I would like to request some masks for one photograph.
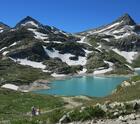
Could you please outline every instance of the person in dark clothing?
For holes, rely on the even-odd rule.
[[[138,111],[140,106],[138,106],[140,105],[136,102],[133,107],[133,109],[137,112]]]
[[[32,116],[36,116],[36,109],[33,105],[32,110]]]

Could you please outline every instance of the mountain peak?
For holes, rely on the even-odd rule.
[[[37,27],[41,25],[40,22],[39,22],[35,19],[29,16],[26,17],[19,22],[16,26],[17,27],[24,26],[28,26],[25,24],[28,24],[29,26],[29,24],[33,26]]]
[[[121,17],[127,18],[131,18],[131,17],[128,13],[124,13]]]
[[[120,17],[119,18],[117,21],[123,21],[123,24],[126,25],[135,25],[136,24],[134,20],[132,18],[128,13],[126,13]]]
[[[27,16],[21,21],[30,21],[39,22],[33,18],[31,16]]]
[[[2,22],[0,22],[0,30],[3,29],[9,29],[10,27]]]

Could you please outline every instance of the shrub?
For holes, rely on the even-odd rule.
[[[84,121],[89,119],[98,118],[105,117],[105,113],[101,108],[97,107],[96,107],[88,106],[90,107],[86,107],[84,110],[76,109],[72,112],[70,114],[70,119],[73,121]]]

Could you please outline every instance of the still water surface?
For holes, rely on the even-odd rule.
[[[81,95],[88,96],[103,97],[108,95],[111,94],[114,89],[123,81],[127,79],[126,77],[101,77],[85,76],[81,77],[75,77],[68,79],[62,80],[58,80],[54,81],[48,85],[52,88],[48,90],[39,90],[35,91],[35,93],[44,94],[59,95],[70,96],[74,96]]]

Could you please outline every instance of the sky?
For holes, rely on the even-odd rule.
[[[89,29],[95,28],[109,23],[113,21],[124,14],[124,13],[128,13],[135,21],[140,23],[140,0],[0,0],[0,21],[12,27],[16,25],[16,23],[27,16],[30,16],[36,19],[40,22],[46,25],[54,26],[65,31],[70,32],[80,32]]]

